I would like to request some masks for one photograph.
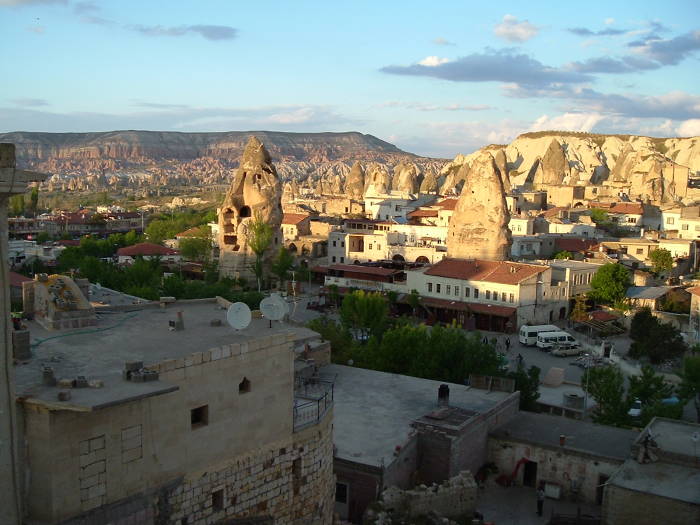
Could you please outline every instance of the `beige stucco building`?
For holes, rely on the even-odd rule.
[[[48,341],[46,332],[38,323],[29,322],[36,357],[15,369],[22,430],[25,515],[33,523],[91,524],[122,523],[189,525],[221,522],[226,519],[244,518],[272,524],[325,524],[331,522],[334,486],[332,428],[332,391],[320,385],[302,394],[295,390],[294,349],[316,337],[314,332],[257,319],[246,329],[236,331],[226,323],[226,300],[175,301],[166,308],[156,302],[133,308],[101,310],[97,330],[68,332]]]

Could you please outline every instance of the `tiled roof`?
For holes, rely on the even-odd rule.
[[[687,288],[686,291],[694,295],[699,296],[700,296],[700,286],[696,286],[698,287]]]
[[[459,199],[445,199],[437,203],[437,207],[438,206],[445,210],[455,210],[458,200]]]
[[[622,202],[614,204],[609,210],[608,209],[609,213],[622,214],[632,214],[643,215],[643,208],[641,204],[637,203],[630,203]]]
[[[10,287],[22,287],[22,283],[32,281],[32,279],[18,273],[10,271],[9,273]]]
[[[438,210],[434,209],[417,209],[406,215],[410,218],[425,217],[438,217]]]
[[[493,315],[501,317],[510,317],[516,312],[516,308],[512,307],[490,304],[457,301],[428,297],[421,297],[421,304],[427,306],[462,311],[470,311],[476,313]]]
[[[137,256],[174,255],[180,254],[178,251],[159,245],[151,243],[140,243],[122,248],[117,251],[117,256]]]
[[[297,225],[306,219],[310,217],[310,215],[289,213],[284,213],[282,220],[282,224],[293,225]]]
[[[375,275],[386,276],[395,274],[400,272],[400,270],[383,268],[381,267],[373,267],[358,265],[333,264],[328,267],[331,270],[356,273],[360,273],[370,275]]]
[[[201,235],[203,227],[201,226],[198,226],[194,227],[179,233],[175,236],[176,238],[185,237],[196,237]]]
[[[547,266],[501,261],[469,260],[447,258],[437,263],[425,271],[425,275],[430,275],[465,280],[479,281],[513,285],[523,281],[547,270]]]
[[[591,239],[573,238],[555,238],[555,246],[558,251],[566,250],[572,253],[581,252],[591,249],[591,247],[596,245],[597,241]]]

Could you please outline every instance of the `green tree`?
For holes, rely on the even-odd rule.
[[[16,217],[23,215],[25,211],[25,202],[23,193],[10,197],[10,215]]]
[[[348,364],[349,361],[354,358],[356,350],[356,343],[351,335],[346,328],[336,321],[325,316],[312,320],[306,325],[311,329],[319,333],[323,339],[329,341],[331,348],[331,358],[332,362],[342,364]]]
[[[181,254],[186,260],[202,262],[207,260],[210,258],[212,245],[211,239],[207,237],[193,237],[182,238],[179,242],[179,249]]]
[[[386,299],[379,293],[370,292],[366,292],[362,290],[357,290],[344,296],[340,312],[341,323],[352,332],[360,341],[365,342],[372,336],[380,338],[386,326],[388,314],[388,307]]]
[[[700,423],[700,356],[693,356],[684,358],[683,368],[680,374],[681,379],[681,383],[679,387],[679,394],[682,400],[686,401],[693,400],[695,405],[697,422]]]
[[[283,285],[286,280],[289,270],[292,268],[294,261],[292,254],[284,247],[281,246],[276,256],[272,262],[271,270],[273,274],[277,276],[280,287]]]
[[[562,250],[554,254],[553,259],[558,260],[563,260],[572,259],[573,257],[572,253],[566,250]]]
[[[570,319],[577,322],[581,322],[586,321],[588,317],[586,301],[586,295],[581,294],[574,297],[574,306],[570,314]]]
[[[629,272],[623,265],[615,263],[607,263],[599,268],[596,272],[591,281],[591,289],[590,296],[596,300],[611,304],[617,303],[624,299],[627,288],[630,286],[630,276]]]
[[[39,244],[43,244],[48,241],[50,240],[50,235],[46,232],[40,232],[37,236],[35,241]]]
[[[264,263],[263,259],[265,252],[269,247],[272,241],[274,233],[271,226],[263,220],[262,215],[257,209],[248,225],[247,238],[248,245],[256,256],[256,259],[252,266],[253,271],[256,277],[258,286],[258,291],[261,291],[264,268]]]
[[[334,284],[327,285],[328,293],[328,298],[331,303],[336,306],[340,303],[340,295],[338,286]]]
[[[408,304],[412,309],[412,314],[415,318],[417,309],[420,304],[420,296],[417,290],[412,289],[410,293],[406,296],[406,300]]]
[[[30,193],[30,198],[27,204],[27,211],[32,214],[33,218],[37,215],[39,195],[39,190],[37,186],[33,186]]]
[[[644,365],[641,369],[641,375],[637,376],[631,376],[629,379],[628,395],[631,400],[638,399],[645,405],[650,405],[672,396],[673,388],[665,382],[663,376],[656,374],[655,370],[649,365]]]
[[[649,258],[652,264],[652,269],[654,273],[658,275],[670,271],[673,266],[673,258],[670,251],[666,249],[661,248],[652,251],[649,255]]]
[[[519,363],[516,370],[509,373],[508,377],[515,380],[515,389],[520,392],[520,400],[519,404],[520,410],[532,411],[536,411],[537,407],[536,403],[540,396],[539,389],[540,380],[539,379],[541,370],[536,366],[532,366],[526,370],[524,366]]]
[[[636,313],[631,322],[630,337],[633,341],[630,347],[629,355],[634,358],[647,357],[653,363],[659,363],[666,359],[677,357],[687,350],[687,346],[683,339],[679,330],[669,323],[663,323],[653,316],[649,308],[643,308]]]
[[[609,217],[607,212],[602,209],[598,208],[592,208],[591,211],[591,220],[597,224],[607,224],[610,222]]]
[[[593,421],[597,423],[616,426],[626,426],[628,417],[627,412],[629,407],[624,395],[624,377],[617,366],[587,368],[582,377],[581,382],[583,389],[597,402],[592,414]]]

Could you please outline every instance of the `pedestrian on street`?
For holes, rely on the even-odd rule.
[[[545,497],[544,484],[542,483],[541,482],[537,491],[537,512],[538,516],[542,516],[543,514],[543,506]]]
[[[505,340],[505,344],[506,352],[509,352],[510,346],[511,344],[510,337],[506,336]]]

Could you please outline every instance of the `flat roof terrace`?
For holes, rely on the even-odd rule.
[[[444,382],[333,364],[321,368],[322,376],[334,381],[334,442],[337,449],[336,458],[375,467],[393,462],[395,447],[406,442],[413,421],[437,410],[438,387]],[[449,406],[461,409],[460,414],[466,417],[470,412],[474,415],[488,411],[511,394],[503,392],[489,392],[447,382],[450,389]],[[452,423],[458,427],[467,419],[460,418]]]
[[[27,322],[31,337],[32,359],[15,366],[16,388],[17,397],[53,406],[58,409],[92,410],[132,400],[173,391],[178,388],[161,380],[141,383],[123,380],[122,374],[126,361],[142,361],[147,366],[169,360],[182,359],[192,354],[220,348],[225,345],[244,344],[267,337],[280,335],[296,344],[318,338],[318,334],[308,329],[273,321],[271,329],[267,319],[254,319],[245,330],[235,330],[226,321],[226,307],[219,304],[216,299],[173,302],[163,309],[156,302],[131,307],[96,309],[98,322],[96,326],[76,330],[48,331],[35,321]],[[57,401],[58,388],[42,385],[42,370],[46,365],[53,368],[56,379],[72,379],[83,375],[88,380],[102,380],[103,388],[72,388],[70,402]],[[184,330],[179,331],[171,330],[168,322],[177,320],[177,311],[182,311]],[[220,326],[212,326],[212,321],[220,321]]]

